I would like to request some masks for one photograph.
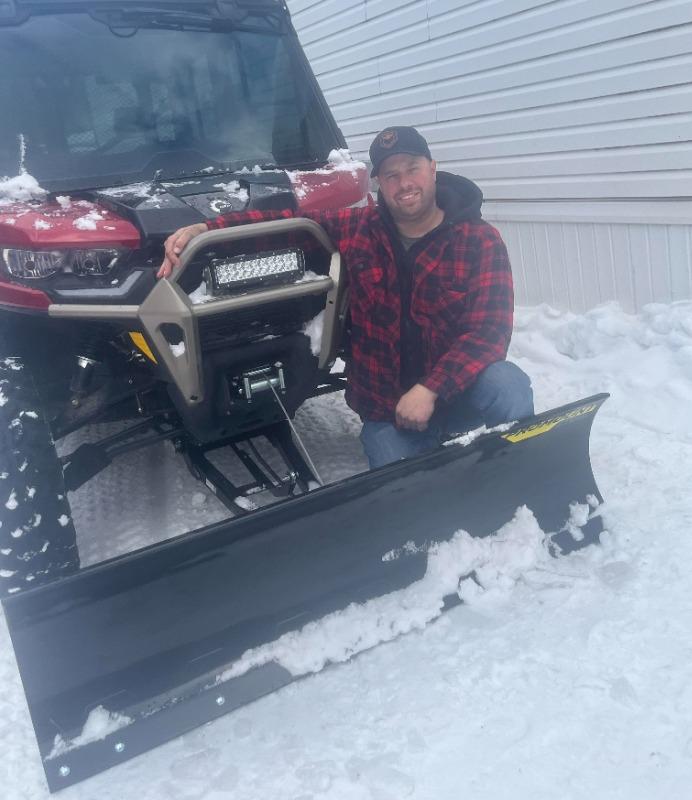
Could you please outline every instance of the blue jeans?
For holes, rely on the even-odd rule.
[[[518,367],[509,361],[498,361],[487,367],[478,377],[473,385],[448,403],[438,405],[425,432],[398,428],[393,423],[364,420],[360,438],[371,469],[433,449],[452,434],[465,432],[484,425],[491,427],[533,415],[533,394],[529,377]]]

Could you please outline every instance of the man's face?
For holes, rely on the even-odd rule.
[[[377,176],[383,198],[395,222],[409,222],[425,218],[436,205],[436,190],[435,185],[436,163],[423,156],[416,156],[405,154],[397,154],[389,157],[382,163]]]

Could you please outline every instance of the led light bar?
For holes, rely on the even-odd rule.
[[[212,260],[209,270],[213,294],[227,293],[270,285],[292,283],[301,278],[305,272],[303,252],[298,248],[268,251],[250,255],[241,255],[226,259],[216,259]]]

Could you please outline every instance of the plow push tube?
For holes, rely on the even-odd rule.
[[[476,536],[489,536],[512,518],[518,506],[527,505],[544,531],[563,531],[554,538],[564,553],[598,541],[602,522],[597,514],[585,525],[580,541],[564,529],[571,503],[599,495],[589,463],[589,434],[594,414],[608,395],[599,395],[522,421],[506,432],[486,434],[468,446],[453,445],[346,480],[87,569],[75,575],[7,598],[4,607],[50,791],[56,791],[119,763],[289,683],[295,677],[274,661],[219,683],[219,676],[239,661],[244,651],[264,645],[329,613],[407,587],[424,576],[427,564],[426,543],[448,540],[461,528]],[[105,709],[123,726],[95,741],[82,731],[93,709]],[[402,558],[382,558],[410,542],[421,548]],[[56,735],[65,745],[55,748]]]

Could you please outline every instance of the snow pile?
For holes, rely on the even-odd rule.
[[[237,199],[244,204],[249,203],[249,194],[247,189],[241,187],[239,182],[234,180],[227,183],[214,184],[214,188],[220,189],[227,195]]]
[[[22,173],[14,177],[8,177],[0,178],[0,206],[13,204],[13,203],[44,199],[47,194],[46,190],[42,189],[35,178],[27,173]]]
[[[310,346],[312,355],[317,357],[320,353],[322,340],[324,320],[324,310],[305,324],[302,330],[303,334],[307,336],[310,340]]]
[[[93,208],[85,215],[76,218],[73,222],[74,227],[80,230],[96,230],[98,222],[103,221],[104,217],[97,209]]]
[[[67,740],[60,735],[56,735],[53,748],[47,759],[53,759],[74,749],[96,741],[103,740],[109,735],[131,724],[133,720],[125,715],[109,711],[102,706],[98,706],[89,713],[87,720],[80,734],[73,739]]]
[[[367,169],[365,163],[356,159],[351,155],[349,149],[333,149],[328,156],[328,160],[334,171],[348,171],[354,174],[361,170]]]
[[[534,380],[543,381],[542,395],[537,398],[539,411],[577,397],[610,391],[621,415],[640,424],[644,422],[662,433],[684,434],[690,430],[690,415],[670,412],[670,404],[692,405],[692,301],[681,301],[670,305],[648,304],[639,315],[627,314],[615,303],[601,305],[582,315],[556,311],[545,305],[520,311],[516,318],[512,352],[520,366],[524,366]],[[565,374],[563,384],[555,377],[557,372]],[[612,401],[605,405],[605,413],[609,415]]]
[[[274,661],[295,676],[320,671],[326,664],[346,661],[356,654],[413,630],[420,630],[442,613],[445,597],[456,594],[467,603],[494,603],[507,597],[516,583],[524,574],[549,560],[546,537],[529,509],[521,506],[512,519],[492,537],[476,538],[464,531],[457,532],[451,540],[432,544],[427,548],[428,556],[427,569],[424,578],[405,589],[361,604],[352,604],[347,608],[281,637],[277,641],[246,652],[233,666],[218,676],[218,684]],[[409,556],[420,549],[408,547],[400,554],[385,553],[382,560]]]
[[[511,422],[488,428],[484,425],[455,437],[443,443],[444,446],[450,446],[457,445],[465,447],[476,441],[479,437],[488,433],[501,433],[507,431],[512,428],[515,423]]]
[[[211,302],[216,299],[214,295],[208,292],[207,283],[203,280],[197,288],[188,295],[193,305],[196,305]]]
[[[151,182],[140,182],[117,187],[104,188],[99,190],[100,194],[116,198],[147,198],[157,193],[157,189]]]
[[[688,303],[680,302],[671,306],[660,304],[648,304],[638,316],[625,314],[616,303],[604,304],[581,316],[566,315],[565,323],[556,330],[556,344],[558,351],[575,360],[591,359],[612,352],[615,347],[631,350],[669,349],[675,351],[692,345],[692,320]]]
[[[328,166],[322,169],[306,171],[287,171],[286,173],[290,180],[295,194],[300,199],[304,199],[320,187],[327,187],[331,185],[328,178],[339,172],[349,172],[358,180],[360,173],[368,170],[364,162],[354,159],[347,149],[335,149],[330,152],[328,158]],[[313,181],[314,176],[319,176],[325,179],[319,183]]]

